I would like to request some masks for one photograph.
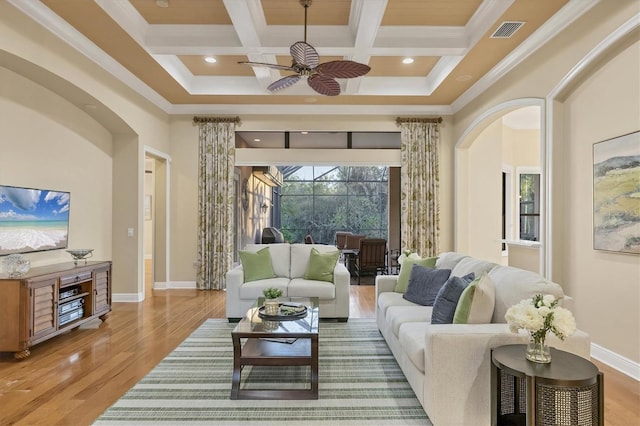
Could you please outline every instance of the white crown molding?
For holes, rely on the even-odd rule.
[[[81,53],[126,85],[165,112],[170,109],[171,104],[165,99],[116,61],[99,48],[92,42],[63,20],[40,2],[28,2],[20,0],[6,0],[11,4],[73,48]]]
[[[381,116],[401,116],[406,115],[427,116],[434,115],[447,116],[452,114],[450,107],[446,105],[328,105],[262,105],[196,104],[183,104],[179,105],[172,105],[168,113],[174,115],[209,114],[238,115],[317,115],[343,115],[364,116],[368,115]]]

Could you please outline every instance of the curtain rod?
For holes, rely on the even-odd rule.
[[[442,117],[433,118],[421,117],[397,117],[396,120],[396,124],[399,125],[403,123],[442,123],[443,120]]]
[[[238,116],[234,117],[203,117],[193,116],[193,123],[231,123],[240,124],[240,119]]]

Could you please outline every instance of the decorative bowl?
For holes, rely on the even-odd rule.
[[[3,261],[5,270],[11,278],[19,277],[29,271],[30,267],[30,261],[20,254],[12,254],[5,257]]]
[[[84,259],[86,264],[86,259],[92,257],[92,253],[94,249],[70,249],[65,251],[69,252],[74,259],[74,263],[77,265],[78,260],[80,260]]]

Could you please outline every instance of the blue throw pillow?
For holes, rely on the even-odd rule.
[[[439,291],[434,301],[431,320],[431,324],[452,324],[458,301],[463,291],[475,278],[475,274],[473,272],[461,277],[455,276],[451,276]]]
[[[407,291],[403,294],[403,298],[414,303],[426,306],[433,306],[437,294],[441,287],[445,284],[451,273],[451,269],[436,269],[414,264],[412,268],[408,284]]]

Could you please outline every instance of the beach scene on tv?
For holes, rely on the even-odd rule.
[[[70,193],[62,192],[0,185],[0,255],[67,248]]]

